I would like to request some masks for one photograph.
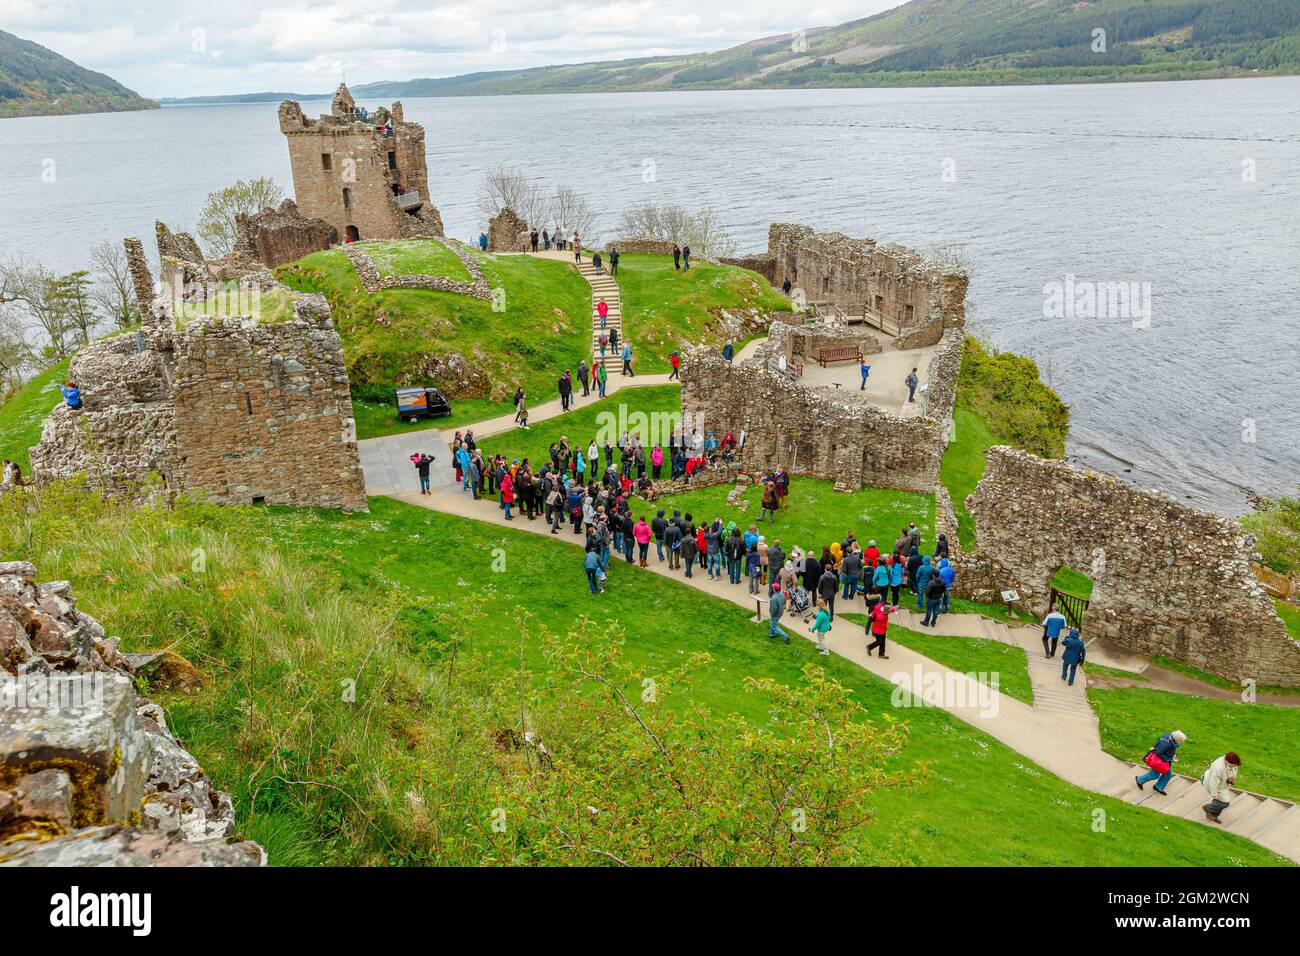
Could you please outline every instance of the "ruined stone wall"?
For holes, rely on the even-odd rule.
[[[272,269],[317,251],[321,251],[339,243],[341,237],[337,229],[324,219],[304,217],[292,200],[286,198],[277,209],[265,209],[251,216],[242,214],[237,216],[237,230],[242,250],[247,254],[254,256],[266,267]]]
[[[749,255],[730,257],[722,257],[717,260],[722,264],[735,266],[756,272],[762,276],[770,283],[779,287],[781,283],[775,276],[775,259],[769,252]]]
[[[76,410],[61,404],[47,418],[40,443],[31,451],[32,474],[38,482],[66,479],[80,473],[106,492],[142,498],[151,492],[150,477],[158,474],[171,492],[201,492],[223,503],[245,503],[261,499],[269,503],[362,510],[367,507],[351,412],[350,389],[340,340],[321,296],[295,296],[296,319],[283,323],[260,324],[242,319],[201,319],[180,330],[150,330],[113,337],[91,344],[74,358],[70,373],[82,388],[84,407]]]
[[[1255,543],[1233,520],[1186,506],[1163,494],[1124,483],[1116,478],[1074,468],[1063,462],[1044,460],[1009,447],[990,448],[984,477],[966,503],[976,523],[979,554],[999,566],[1009,587],[1014,588],[1039,612],[1046,608],[1051,577],[1064,564],[1085,572],[1095,581],[1086,624],[1087,636],[1103,636],[1144,655],[1162,654],[1232,680],[1250,678],[1262,683],[1300,686],[1300,644],[1292,640],[1250,567]]]
[[[907,348],[935,344],[944,329],[964,324],[968,278],[965,271],[953,265],[926,258],[899,245],[880,245],[873,239],[853,239],[838,233],[817,233],[807,226],[775,223],[769,227],[768,254],[773,260],[771,282],[779,287],[786,278],[812,302],[830,301],[851,314],[861,314],[864,305],[876,310],[897,325],[901,336],[925,330],[925,334]]]
[[[278,504],[366,510],[365,489],[351,419],[350,392],[340,339],[328,316],[303,316],[292,322],[259,325],[237,320],[200,320],[177,339],[175,354],[175,413],[178,468],[184,488],[202,489],[220,502],[247,503],[257,500]]]
[[[604,249],[617,248],[622,253],[664,254],[671,255],[674,245],[672,241],[642,236],[634,236],[607,243]]]
[[[734,365],[725,361],[716,351],[692,347],[684,351],[681,375],[684,419],[699,423],[702,430],[746,436],[739,460],[748,471],[759,471],[785,467],[793,473],[833,481],[840,490],[856,490],[866,485],[931,493],[938,482],[940,460],[946,447],[949,423],[924,417],[899,418],[866,403],[848,400],[834,389],[809,388],[767,369],[768,352],[752,361]]]
[[[771,347],[764,353],[769,371],[778,371],[780,357],[785,356],[787,365],[796,360],[806,363],[817,363],[819,350],[849,347],[859,348],[865,356],[881,352],[884,347],[879,339],[859,326],[850,326],[834,319],[810,324],[794,324],[776,320],[770,325],[767,344]]]
[[[488,226],[488,250],[494,252],[522,252],[530,248],[528,224],[511,209],[506,207],[490,220]]]
[[[279,109],[279,126],[287,139],[297,207],[309,218],[321,218],[335,227],[342,238],[348,239],[351,227],[360,239],[387,239],[442,234],[441,218],[430,202],[422,126],[402,121],[401,103],[394,103],[391,111],[376,111],[376,123],[352,119],[353,100],[343,85],[339,88],[331,112],[314,120],[307,118],[298,103],[284,100]],[[392,191],[395,185],[421,197],[424,205],[417,216],[406,213]],[[391,122],[390,136],[378,131],[384,120]]]
[[[964,329],[955,328],[945,332],[930,360],[927,387],[923,396],[923,415],[941,421],[951,421],[955,407],[957,382],[959,376],[965,339]]]
[[[235,816],[231,796],[215,788],[195,759],[168,728],[163,708],[137,692],[136,681],[187,692],[201,687],[201,679],[190,663],[168,651],[124,655],[96,619],[78,609],[67,580],[36,584],[36,567],[24,561],[0,562],[0,866],[180,865],[259,866],[266,862],[265,851],[254,842],[226,842],[233,832]]]

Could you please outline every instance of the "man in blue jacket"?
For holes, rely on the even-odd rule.
[[[917,588],[917,600],[916,607],[918,611],[923,610],[927,586],[935,570],[928,556],[923,556],[917,570],[915,581]]]
[[[955,570],[951,565],[947,558],[940,558],[939,563],[938,576],[942,579],[945,589],[941,599],[940,613],[950,613],[950,600],[952,588],[955,581]]]
[[[1086,655],[1085,645],[1077,629],[1071,628],[1062,645],[1062,680],[1067,680],[1067,670],[1068,672],[1068,685],[1072,686],[1078,665],[1084,662]]]

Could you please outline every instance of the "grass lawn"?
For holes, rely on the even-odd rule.
[[[1141,682],[1148,682],[1148,678],[1137,673],[1093,663],[1089,661],[1086,665],[1086,672],[1090,680],[1094,677],[1123,679]]]
[[[1093,581],[1085,574],[1067,566],[1063,566],[1057,571],[1052,580],[1052,586],[1065,593],[1089,600],[1092,594],[1094,585]]]
[[[624,334],[631,339],[637,358],[637,371],[668,372],[667,357],[683,343],[723,345],[726,334],[715,310],[757,309],[769,312],[790,312],[791,302],[757,273],[736,267],[694,260],[689,271],[675,271],[670,255],[621,253],[617,278],[622,303]],[[737,352],[743,343],[735,341]]]
[[[998,442],[980,415],[969,409],[959,407],[954,410],[954,435],[942,459],[940,477],[951,498],[958,521],[958,533],[962,549],[975,550],[975,524],[965,504],[965,499],[975,488],[982,476],[986,464],[984,454],[987,449]]]
[[[1013,625],[1018,625],[1037,622],[1037,618],[1018,608],[1009,608],[1005,605],[979,602],[960,598],[951,598],[950,605],[953,613],[971,613],[978,614]]]
[[[571,448],[581,448],[585,459],[589,442],[594,438],[601,446],[607,437],[617,456],[617,441],[623,430],[639,432],[649,449],[657,439],[667,447],[669,431],[680,422],[681,408],[680,387],[676,384],[633,387],[603,399],[597,399],[594,391],[589,398],[582,399],[580,389],[576,408],[568,413],[539,422],[527,430],[515,429],[479,440],[486,459],[497,453],[504,454],[508,460],[528,458],[535,468],[549,460],[549,445],[567,436]],[[533,399],[535,403],[555,397],[547,394]]]
[[[207,685],[197,695],[160,694],[174,728],[217,784],[233,792],[241,833],[266,842],[273,864],[336,863],[475,864],[497,847],[487,825],[506,766],[491,744],[499,711],[469,691],[487,679],[511,683],[522,662],[526,670],[547,667],[535,630],[580,630],[596,643],[621,626],[628,659],[659,675],[700,650],[712,655],[688,685],[662,684],[663,707],[700,705],[767,728],[771,719],[766,697],[746,691],[745,677],[766,677],[791,685],[803,682],[805,665],[821,668],[850,690],[870,720],[905,719],[909,739],[889,769],[917,771],[911,786],[874,790],[865,798],[874,820],[858,831],[843,862],[948,865],[1257,865],[1283,862],[1258,846],[1194,823],[1172,820],[1065,784],[978,730],[934,708],[893,708],[890,684],[839,658],[820,659],[809,642],[769,643],[744,609],[657,575],[615,562],[606,595],[587,594],[579,547],[514,529],[501,529],[384,499],[372,499],[370,514],[178,504],[174,510],[128,509],[62,487],[44,491],[40,507],[0,514],[0,553],[24,552],[48,579],[69,577],[81,605],[133,649],[171,645],[199,666]],[[1106,833],[1092,832],[1092,812],[1100,806],[1109,814]],[[517,626],[524,611],[533,616],[523,640]],[[192,554],[203,547],[207,563],[196,571]]]
[[[1300,640],[1300,607],[1280,599],[1274,599],[1275,608],[1286,626],[1288,633],[1293,639]]]
[[[462,261],[451,249],[438,240],[425,238],[417,238],[362,245],[362,249],[370,256],[381,276],[418,275],[428,275],[468,282],[472,277]]]
[[[238,283],[231,281],[224,284],[221,293],[209,298],[183,304],[176,312],[175,321],[180,328],[203,318],[251,318],[264,325],[291,321],[297,317],[292,295],[281,289],[273,288],[248,292],[241,291]]]
[[[551,395],[561,370],[574,367],[590,352],[590,285],[567,263],[522,256],[499,256],[475,252],[491,287],[504,289],[504,311],[494,312],[490,302],[448,292],[397,289],[371,294],[364,291],[343,251],[334,249],[315,253],[277,271],[278,277],[296,290],[322,292],[329,301],[343,344],[355,399],[382,405],[391,400],[394,385],[430,384],[451,393],[457,391],[456,383],[441,381],[425,372],[438,358],[456,352],[485,376],[479,385],[485,396],[507,404],[518,384],[534,395]],[[441,244],[430,243],[424,260],[407,243],[395,255],[403,269],[435,269],[449,253]],[[372,256],[383,256],[388,243],[367,247]]]
[[[1219,688],[1239,692],[1243,690],[1241,684],[1197,668],[1192,665],[1161,655],[1156,655],[1151,659],[1155,665],[1184,675]],[[1300,688],[1262,684],[1255,687],[1258,693],[1289,695],[1300,695]]]
[[[1022,648],[987,639],[950,636],[934,633],[918,632],[898,626],[891,626],[888,631],[888,640],[913,650],[955,671],[972,675],[997,675],[998,691],[1032,706],[1033,697],[1025,652]],[[844,619],[852,621],[865,629],[866,615],[853,613],[838,614],[836,620]]]
[[[26,477],[30,478],[29,449],[40,441],[44,422],[51,410],[62,401],[62,394],[52,385],[65,382],[71,360],[63,360],[33,378],[22,386],[0,406],[0,457],[18,462]]]
[[[735,485],[722,484],[663,498],[652,504],[667,509],[670,515],[674,507],[693,514],[697,522],[721,516],[725,522],[734,521],[743,529],[754,523],[770,543],[778,538],[787,554],[795,544],[804,549],[815,547],[818,553],[833,541],[842,541],[851,530],[864,547],[874,538],[883,552],[890,551],[901,530],[914,521],[921,530],[923,545],[934,545],[934,496],[890,489],[866,488],[852,493],[836,492],[832,482],[793,475],[789,494],[775,522],[757,521],[761,511],[761,484],[751,485],[741,497],[748,506],[743,510],[727,506],[726,499]]]
[[[1215,758],[1232,749],[1244,760],[1237,782],[1246,789],[1294,801],[1300,799],[1300,763],[1296,759],[1295,741],[1300,733],[1300,708],[1213,700],[1143,688],[1088,689],[1089,700],[1099,717],[1103,748],[1117,757],[1138,762],[1161,734],[1178,728],[1189,737],[1179,750],[1178,771],[1198,778]]]

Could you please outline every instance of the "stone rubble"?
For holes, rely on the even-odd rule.
[[[264,865],[266,853],[254,842],[227,843],[234,829],[234,810],[230,795],[215,788],[194,758],[169,730],[162,707],[136,692],[136,679],[163,655],[124,655],[95,619],[77,608],[67,581],[36,584],[37,569],[26,561],[0,562],[0,866],[82,865]]]

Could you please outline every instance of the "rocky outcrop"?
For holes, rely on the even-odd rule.
[[[36,568],[28,562],[0,562],[0,865],[263,865],[266,853],[254,842],[226,843],[235,828],[231,796],[215,788],[194,758],[169,729],[162,707],[137,692],[136,682],[162,655],[126,655],[95,619],[77,608],[68,581],[36,584]]]

